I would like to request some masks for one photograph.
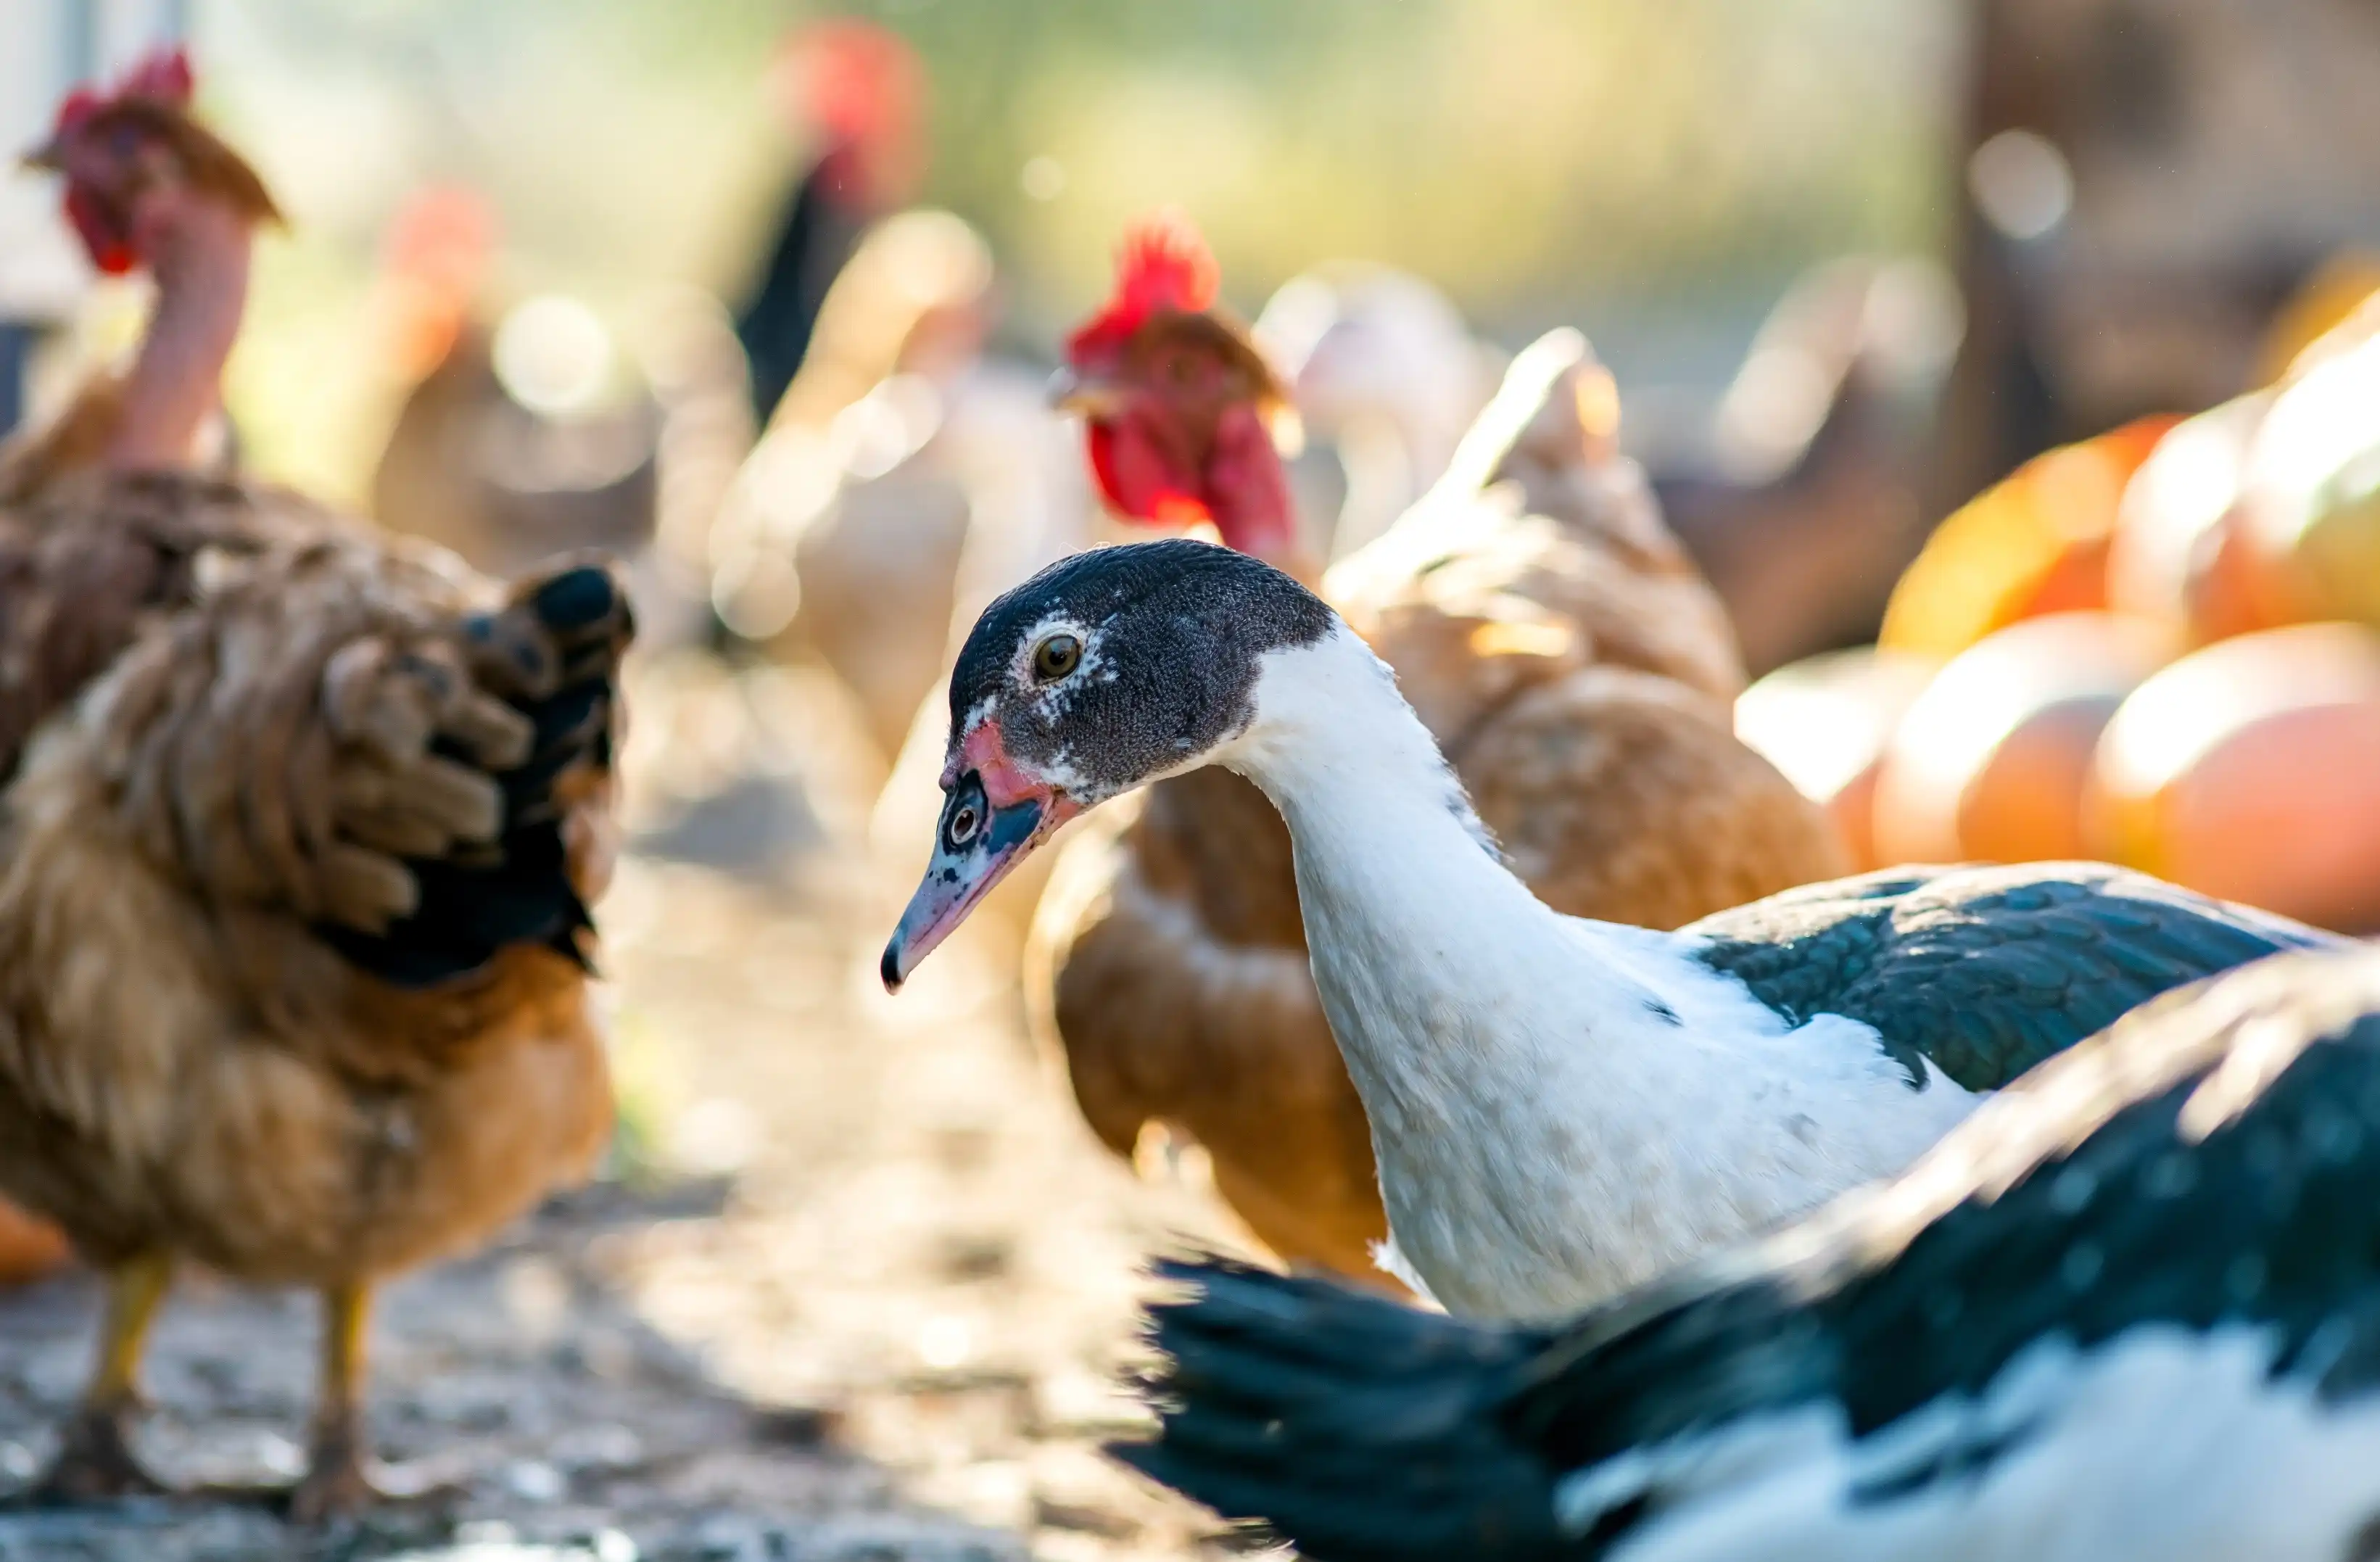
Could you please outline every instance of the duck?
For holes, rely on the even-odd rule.
[[[1152,1308],[1157,1434],[1111,1449],[1130,1465],[1325,1562],[1626,1557],[1631,1562],[2322,1562],[2369,1555],[2380,1511],[2380,951],[2284,953],[2155,999],[2002,1091],[1899,1180],[1847,1197],[1804,1222],[1554,1327],[1481,1325],[1437,1315],[1324,1281],[1197,1258],[1158,1266],[1176,1294]]]
[[[1569,914],[1667,929],[1762,896],[1852,869],[1830,819],[1731,731],[1730,708],[1745,679],[1723,608],[1664,527],[1641,470],[1618,449],[1619,391],[1580,332],[1557,329],[1521,352],[1427,494],[1385,532],[1323,570],[1265,424],[1285,402],[1261,345],[1217,302],[1214,258],[1186,219],[1171,213],[1128,235],[1111,300],[1070,342],[1067,396],[1084,413],[1087,463],[1111,510],[1145,529],[1203,515],[1223,541],[1310,582],[1390,667],[1534,894]],[[1199,1166],[1250,1234],[1282,1259],[1379,1280],[1371,1252],[1388,1235],[1363,1105],[1339,1053],[1311,975],[1289,836],[1263,792],[1225,769],[1170,778],[1077,830],[1051,867],[1025,953],[1027,1019],[1100,1142],[1146,1168]],[[921,782],[940,773],[945,722],[937,709]]]
[[[879,963],[895,991],[990,888],[1071,817],[1156,780],[1218,766],[1254,782],[1286,822],[1314,986],[1367,1120],[1388,1229],[1381,1266],[1451,1312],[1490,1319],[1556,1318],[1645,1281],[1715,1246],[1779,1226],[1848,1189],[1902,1169],[1998,1086],[2160,991],[2269,953],[2328,941],[2315,930],[2102,865],[1916,867],[1803,887],[1666,932],[1562,915],[1539,901],[1511,867],[1389,668],[1330,606],[1282,571],[1232,550],[1184,537],[1117,546],[1061,562],[994,601],[973,627],[951,679],[944,803],[933,857]]]

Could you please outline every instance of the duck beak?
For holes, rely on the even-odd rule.
[[[1080,415],[1087,419],[1114,416],[1122,409],[1123,395],[1120,388],[1105,376],[1080,373],[1071,368],[1062,367],[1052,376],[1047,391],[1050,406],[1061,413]]]
[[[934,855],[882,955],[879,973],[888,992],[895,992],[930,951],[953,932],[1005,876],[1055,830],[1082,811],[1081,806],[1051,786],[1020,785],[1005,802],[993,802],[982,771],[970,770],[950,788],[940,820]]]

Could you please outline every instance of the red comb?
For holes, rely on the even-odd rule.
[[[188,104],[194,95],[194,75],[185,50],[179,47],[157,51],[140,59],[104,94],[90,85],[75,88],[62,103],[56,115],[55,131],[62,136],[103,108],[129,99],[148,99],[180,106]]]
[[[835,139],[868,140],[899,132],[917,120],[926,86],[923,66],[913,49],[900,35],[868,22],[842,18],[816,23],[795,36],[786,46],[778,67],[780,87],[797,115],[819,126]]]
[[[1138,220],[1128,229],[1118,252],[1115,288],[1099,314],[1068,339],[1069,359],[1121,345],[1154,313],[1164,311],[1196,313],[1211,309],[1220,295],[1220,269],[1206,241],[1185,213],[1167,208]]]
[[[55,135],[62,136],[85,121],[102,106],[103,99],[95,91],[88,87],[79,87],[68,93],[60,105],[55,118]]]
[[[384,241],[384,262],[391,272],[475,291],[496,240],[497,224],[493,210],[478,192],[458,185],[426,185],[407,200],[393,220]]]
[[[117,82],[115,98],[147,98],[178,105],[188,105],[194,94],[194,74],[186,50],[179,46],[155,51],[138,61]]]

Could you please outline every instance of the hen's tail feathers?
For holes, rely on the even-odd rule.
[[[1562,326],[1539,338],[1513,359],[1499,390],[1460,442],[1446,471],[1433,489],[1433,495],[1475,495],[1496,479],[1516,451],[1526,448],[1549,468],[1597,458],[1614,450],[1618,426],[1618,396],[1609,373],[1597,361],[1585,337],[1574,329]]]
[[[1412,1562],[1451,1556],[1512,1562],[1560,1555],[1554,1508],[1555,1474],[1522,1438],[1510,1412],[1544,1340],[1529,1331],[1481,1328],[1316,1278],[1288,1277],[1220,1260],[1160,1262],[1160,1277],[1193,1288],[1191,1297],[1151,1307],[1152,1340],[1163,1358],[1147,1383],[1162,1424],[1155,1440],[1111,1445],[1114,1457],[1233,1520],[1252,1522],[1320,1562]]]
[[[601,789],[611,770],[620,710],[616,674],[634,631],[625,591],[604,568],[580,564],[522,584],[503,611],[474,616],[462,626],[463,660],[473,685],[517,719],[512,733],[473,733],[450,722],[430,746],[437,759],[482,774],[501,802],[501,825],[489,839],[457,842],[439,852],[398,856],[416,890],[412,908],[375,930],[333,924],[322,929],[326,939],[352,963],[401,987],[426,987],[478,970],[507,946],[539,944],[590,969],[592,920],[570,871],[565,825],[571,806]],[[485,708],[485,701],[466,701],[458,708]]]

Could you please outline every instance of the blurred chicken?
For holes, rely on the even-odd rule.
[[[51,1468],[22,1500],[75,1502],[159,1489],[128,1446],[143,1338],[180,1260],[243,1281],[310,1287],[325,1300],[322,1374],[307,1476],[282,1498],[310,1520],[372,1500],[360,1401],[368,1300],[382,1277],[476,1242],[590,1164],[611,1120],[604,1053],[587,1006],[592,901],[609,875],[617,663],[631,633],[624,596],[603,569],[571,566],[506,592],[438,551],[385,540],[288,492],[176,471],[211,408],[243,304],[250,232],[273,209],[253,172],[186,113],[190,75],[178,55],[146,63],[111,95],[77,94],[37,161],[65,174],[69,214],[102,267],[152,271],[158,302],[134,368],[55,430],[0,512],[0,1190],[60,1224],[109,1282],[98,1363]]]
[[[28,160],[35,164],[104,106],[137,127],[142,167],[168,162],[212,195],[188,210],[156,201],[132,207],[69,177],[65,200],[66,217],[99,272],[120,277],[144,263],[157,284],[157,306],[131,369],[91,373],[54,418],[19,430],[0,446],[0,503],[22,500],[75,473],[106,464],[128,468],[192,466],[223,433],[219,369],[240,326],[249,272],[249,232],[258,224],[277,224],[280,216],[262,183],[236,153],[183,115],[192,86],[186,62],[177,54],[147,59],[127,75],[112,101],[83,89],[60,107],[53,146]],[[153,210],[177,220],[153,233],[135,225]]]
[[[1432,491],[1384,535],[1330,571],[1325,594],[1397,671],[1402,689],[1451,757],[1484,817],[1537,895],[1565,913],[1665,928],[1845,868],[1830,822],[1730,732],[1730,704],[1744,681],[1723,611],[1663,527],[1638,468],[1617,454],[1618,394],[1577,333],[1563,331],[1524,352]],[[1062,1048],[1079,1105],[1104,1143],[1128,1155],[1150,1125],[1187,1134],[1209,1154],[1217,1190],[1282,1257],[1371,1277],[1370,1246],[1385,1235],[1367,1126],[1312,987],[1286,829],[1259,792],[1232,773],[1211,768],[1149,787],[1140,808],[1110,807],[1064,854],[1042,903],[1026,984],[1041,1032]],[[1215,307],[1216,268],[1194,232],[1161,223],[1127,241],[1114,298],[1069,345],[1072,403],[1087,416],[1090,457],[1107,503],[1127,517],[1163,525],[1213,524],[1225,541],[1312,579],[1316,563],[1299,542],[1267,421],[1282,391],[1240,327]]]
[[[856,19],[838,18],[817,23],[791,35],[777,56],[772,83],[785,115],[821,142],[815,161],[794,188],[752,296],[735,322],[750,368],[750,393],[755,421],[768,423],[805,364],[829,293],[871,224],[908,201],[924,171],[926,147],[921,131],[926,84],[921,65],[905,42],[890,30]]]
[[[1697,461],[1657,466],[1653,485],[1667,520],[1729,610],[1749,669],[1757,675],[1800,657],[1871,639],[1894,582],[1925,539],[1917,470],[1925,413],[1956,339],[1956,304],[1942,278],[1924,263],[1845,260],[1819,269],[1794,287],[1773,311],[1720,406],[1710,450]]]
[[[1293,490],[1311,545],[1329,557],[1341,557],[1378,537],[1442,475],[1459,442],[1493,392],[1502,361],[1494,349],[1475,340],[1450,299],[1420,277],[1373,263],[1340,262],[1315,268],[1281,285],[1259,314],[1251,331],[1257,344],[1284,377],[1306,444],[1290,467]]]
[[[747,465],[714,535],[715,598],[729,628],[748,638],[777,641],[820,656],[847,686],[886,760],[901,753],[921,703],[945,671],[954,611],[964,625],[1000,589],[1089,540],[1091,508],[1070,437],[1046,404],[1041,377],[982,352],[1000,309],[992,255],[979,235],[954,214],[919,210],[891,218],[869,235],[830,296],[809,359]]]
[[[628,554],[650,541],[656,521],[662,409],[601,322],[577,301],[553,296],[526,301],[492,327],[480,317],[493,218],[478,198],[457,189],[432,189],[405,209],[391,234],[378,303],[390,333],[391,369],[408,385],[372,478],[372,515],[384,528],[451,548],[477,567],[507,578],[581,547]]]

